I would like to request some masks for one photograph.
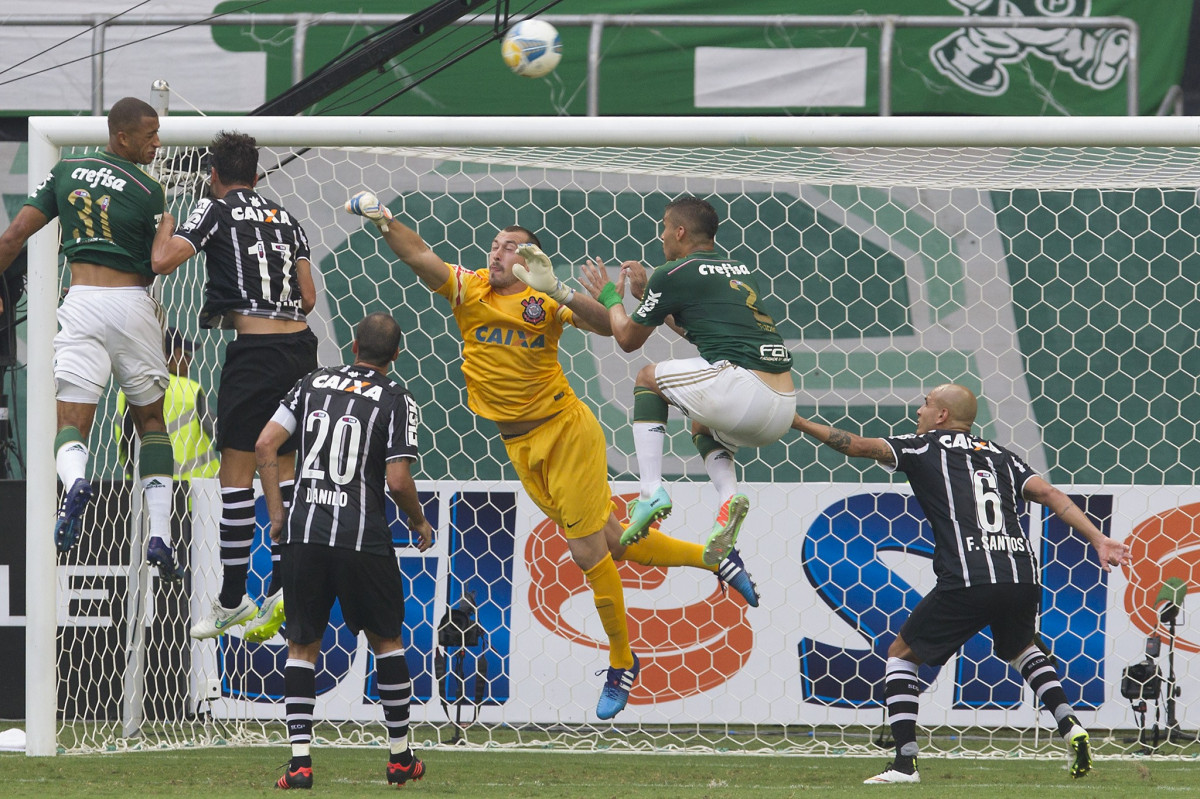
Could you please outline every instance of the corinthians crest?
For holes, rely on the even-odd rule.
[[[522,318],[526,323],[533,324],[540,324],[546,317],[546,312],[543,306],[545,301],[545,297],[530,297],[521,301],[523,308]]]
[[[1029,55],[1037,56],[1069,74],[1079,83],[1097,89],[1109,89],[1124,76],[1129,54],[1129,37],[1124,29],[1034,28],[962,28],[933,46],[930,52],[931,60],[938,71],[966,90],[979,95],[998,96],[1007,92],[1009,78],[1006,65],[1021,62]],[[984,17],[1043,18],[1087,17],[1091,15],[1091,0],[948,0],[969,15]]]

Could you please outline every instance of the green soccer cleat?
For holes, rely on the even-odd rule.
[[[242,636],[244,640],[256,643],[262,643],[274,637],[279,631],[285,620],[283,597],[281,590],[265,599],[262,606],[254,617],[248,622]]]
[[[645,537],[650,527],[653,523],[669,516],[672,509],[672,503],[665,489],[660,486],[649,500],[636,500],[630,503],[628,511],[629,523],[621,535],[620,542],[621,546],[628,546]]]
[[[749,497],[741,493],[733,495],[722,504],[705,546],[703,554],[703,562],[710,567],[720,564],[733,552],[742,524],[750,507]]]
[[[1090,741],[1088,732],[1077,724],[1068,735],[1068,741],[1074,757],[1070,767],[1070,774],[1073,779],[1077,779],[1083,777],[1091,770],[1093,761],[1090,752]]]

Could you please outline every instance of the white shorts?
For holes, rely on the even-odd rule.
[[[711,429],[716,440],[732,449],[742,446],[760,447],[776,442],[790,429],[795,411],[795,392],[781,393],[767,386],[751,371],[722,360],[712,364],[702,358],[662,361],[655,366],[655,379],[664,397],[691,419]]]
[[[58,311],[60,330],[54,338],[54,370],[57,400],[96,405],[112,377],[125,392],[131,405],[145,406],[163,397],[169,380],[163,346],[163,313],[160,305],[144,287],[117,287],[75,286],[70,289]]]

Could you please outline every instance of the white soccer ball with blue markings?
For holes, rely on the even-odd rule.
[[[553,71],[561,59],[561,39],[555,27],[549,23],[538,19],[526,19],[513,26],[505,35],[502,44],[502,53],[504,61],[515,74],[532,78],[542,77]]]

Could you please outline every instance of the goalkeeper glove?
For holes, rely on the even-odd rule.
[[[513,265],[513,273],[520,280],[535,290],[545,293],[557,302],[564,305],[569,303],[574,296],[574,290],[564,284],[555,276],[548,256],[535,245],[530,243],[518,244],[517,251],[525,260],[528,266],[517,263]]]
[[[379,228],[383,232],[388,231],[388,223],[393,220],[393,216],[387,207],[381,203],[375,195],[368,191],[361,191],[354,195],[347,201],[345,208],[347,212],[365,217]]]

